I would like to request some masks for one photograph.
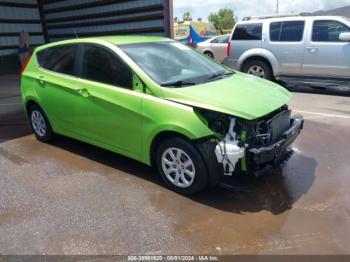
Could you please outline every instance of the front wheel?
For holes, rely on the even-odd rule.
[[[171,189],[179,193],[186,195],[192,195],[204,190],[208,185],[208,176],[206,167],[201,155],[193,144],[181,138],[172,138],[161,143],[158,148],[156,153],[157,167],[162,178]]]
[[[269,80],[273,80],[273,74],[271,69],[269,65],[265,62],[258,60],[254,60],[245,64],[243,68],[243,72],[248,74],[253,75],[257,77],[262,78]]]

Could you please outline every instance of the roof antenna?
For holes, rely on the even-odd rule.
[[[76,38],[79,39],[78,33],[77,35],[75,28],[74,30],[74,28],[72,29],[74,33]]]

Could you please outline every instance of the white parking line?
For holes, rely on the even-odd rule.
[[[295,112],[305,114],[321,116],[325,117],[336,118],[350,119],[350,116],[336,114],[332,114],[324,113],[314,112],[298,110],[293,110],[293,112]]]

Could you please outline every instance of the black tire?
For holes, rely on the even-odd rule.
[[[205,54],[205,55],[213,59],[214,59],[214,57],[213,53],[212,53],[208,51],[207,51],[203,53]]]
[[[52,140],[54,136],[54,134],[50,123],[46,115],[41,108],[37,105],[33,105],[29,107],[28,113],[29,121],[32,129],[37,139],[42,142],[48,142]],[[45,130],[43,129],[46,132],[42,132],[35,128],[34,119],[33,121],[34,114],[37,116],[42,116],[44,127],[45,125]]]
[[[272,70],[270,65],[267,63],[261,60],[254,60],[245,64],[243,68],[243,72],[248,74],[251,68],[258,67],[262,69],[263,71],[263,76],[257,76],[271,81],[274,79],[274,78]]]
[[[156,165],[159,173],[164,181],[170,189],[181,194],[186,195],[192,195],[200,192],[204,190],[208,185],[208,174],[206,166],[202,157],[196,147],[190,142],[184,139],[175,137],[166,140],[160,143],[156,151]],[[163,169],[162,162],[163,155],[166,155],[167,150],[169,150],[173,148],[179,149],[185,153],[182,157],[183,161],[188,160],[186,156],[187,155],[193,163],[194,169],[192,168],[188,169],[192,172],[194,171],[194,179],[190,178],[192,182],[189,186],[184,188],[176,185],[168,179]],[[186,179],[189,178],[184,171],[182,176],[187,176]],[[174,170],[174,177],[178,174]],[[183,177],[178,180],[183,181]]]

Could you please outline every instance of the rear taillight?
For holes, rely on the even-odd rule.
[[[30,55],[23,65],[20,72],[20,77],[21,77],[27,66],[31,58],[31,55]]]
[[[229,57],[231,53],[231,42],[229,42],[227,48],[226,56],[227,55]]]

